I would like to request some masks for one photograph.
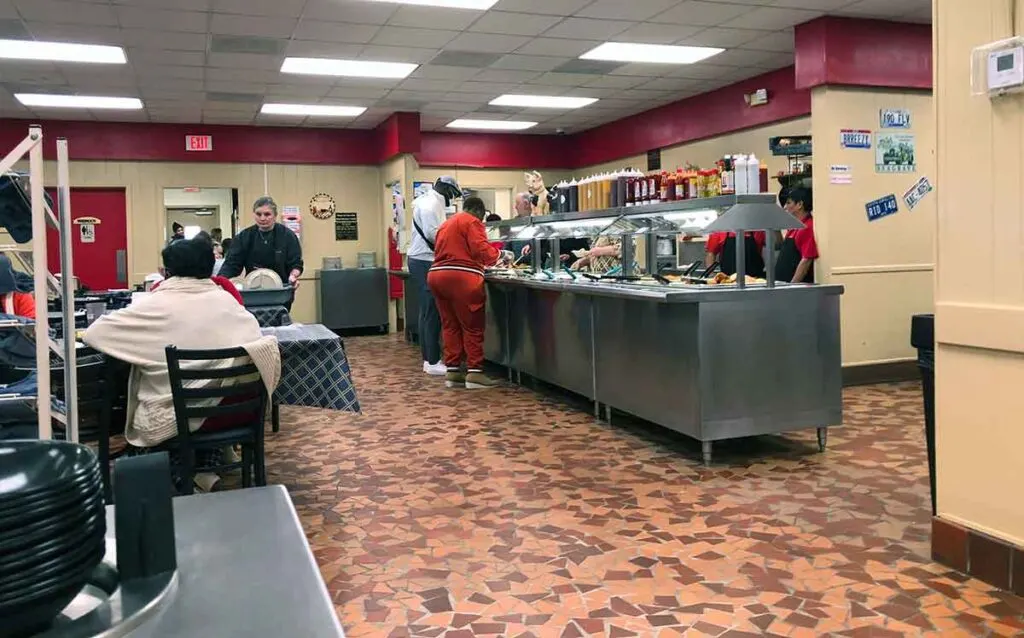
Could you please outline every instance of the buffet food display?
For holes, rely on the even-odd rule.
[[[593,400],[596,414],[623,411],[701,440],[705,463],[711,463],[713,442],[726,439],[817,427],[819,446],[824,450],[828,428],[842,423],[839,298],[844,288],[834,285],[779,284],[747,276],[741,281],[705,266],[702,258],[688,263],[678,250],[666,251],[666,239],[675,247],[683,236],[699,236],[726,211],[777,205],[774,195],[733,195],[652,205],[514,219],[490,223],[493,237],[518,251],[529,245],[528,258],[512,266],[488,271],[488,311],[485,349],[488,359],[508,368],[510,375],[526,374]],[[588,273],[565,263],[587,255],[586,248],[568,252],[561,247],[568,240],[588,240],[591,246],[619,246],[607,270],[591,266]]]

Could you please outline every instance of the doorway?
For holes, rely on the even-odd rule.
[[[74,274],[83,288],[90,290],[123,289],[129,287],[128,276],[126,193],[124,188],[70,188],[70,199],[72,222],[72,265]],[[59,244],[56,230],[47,228],[47,265],[51,273],[61,272]],[[54,190],[48,189],[51,198],[56,202],[58,197]],[[63,215],[64,211],[57,210],[58,214]]]
[[[185,229],[186,238],[190,238],[202,230],[217,238],[218,233],[223,238],[233,237],[237,227],[237,214],[238,190],[234,188],[179,187],[179,188],[163,188],[164,223],[163,228],[163,240],[168,241],[173,233],[172,228],[175,223],[181,224]]]

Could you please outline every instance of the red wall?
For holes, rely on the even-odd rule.
[[[826,84],[877,87],[932,89],[932,54],[931,25],[831,17],[823,17],[795,27],[795,48],[796,88],[807,89]]]
[[[573,157],[574,136],[425,132],[421,133],[421,149],[415,156],[420,165],[506,169],[529,168],[535,169],[552,168],[571,168],[576,166]]]

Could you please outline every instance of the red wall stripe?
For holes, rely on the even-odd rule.
[[[395,112],[386,121],[377,127],[380,148],[379,159],[382,163],[400,154],[419,152],[420,148],[420,114],[413,112]]]
[[[932,25],[832,17],[823,17],[795,27],[795,44],[796,87],[806,89],[825,84],[897,88],[932,89]]]
[[[573,136],[573,145],[575,149],[574,166],[581,167],[612,161],[654,149],[673,146],[798,117],[809,115],[811,110],[810,91],[796,89],[794,85],[794,67],[788,67],[742,81],[729,86],[600,126]],[[769,91],[769,104],[751,108],[744,100],[744,95],[763,88]]]
[[[421,149],[415,156],[421,166],[451,166],[469,168],[513,169],[570,168],[574,167],[573,158],[572,136],[422,132],[421,137]]]

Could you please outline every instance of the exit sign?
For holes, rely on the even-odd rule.
[[[195,152],[207,152],[213,150],[213,145],[212,136],[208,135],[185,135],[185,150]]]

